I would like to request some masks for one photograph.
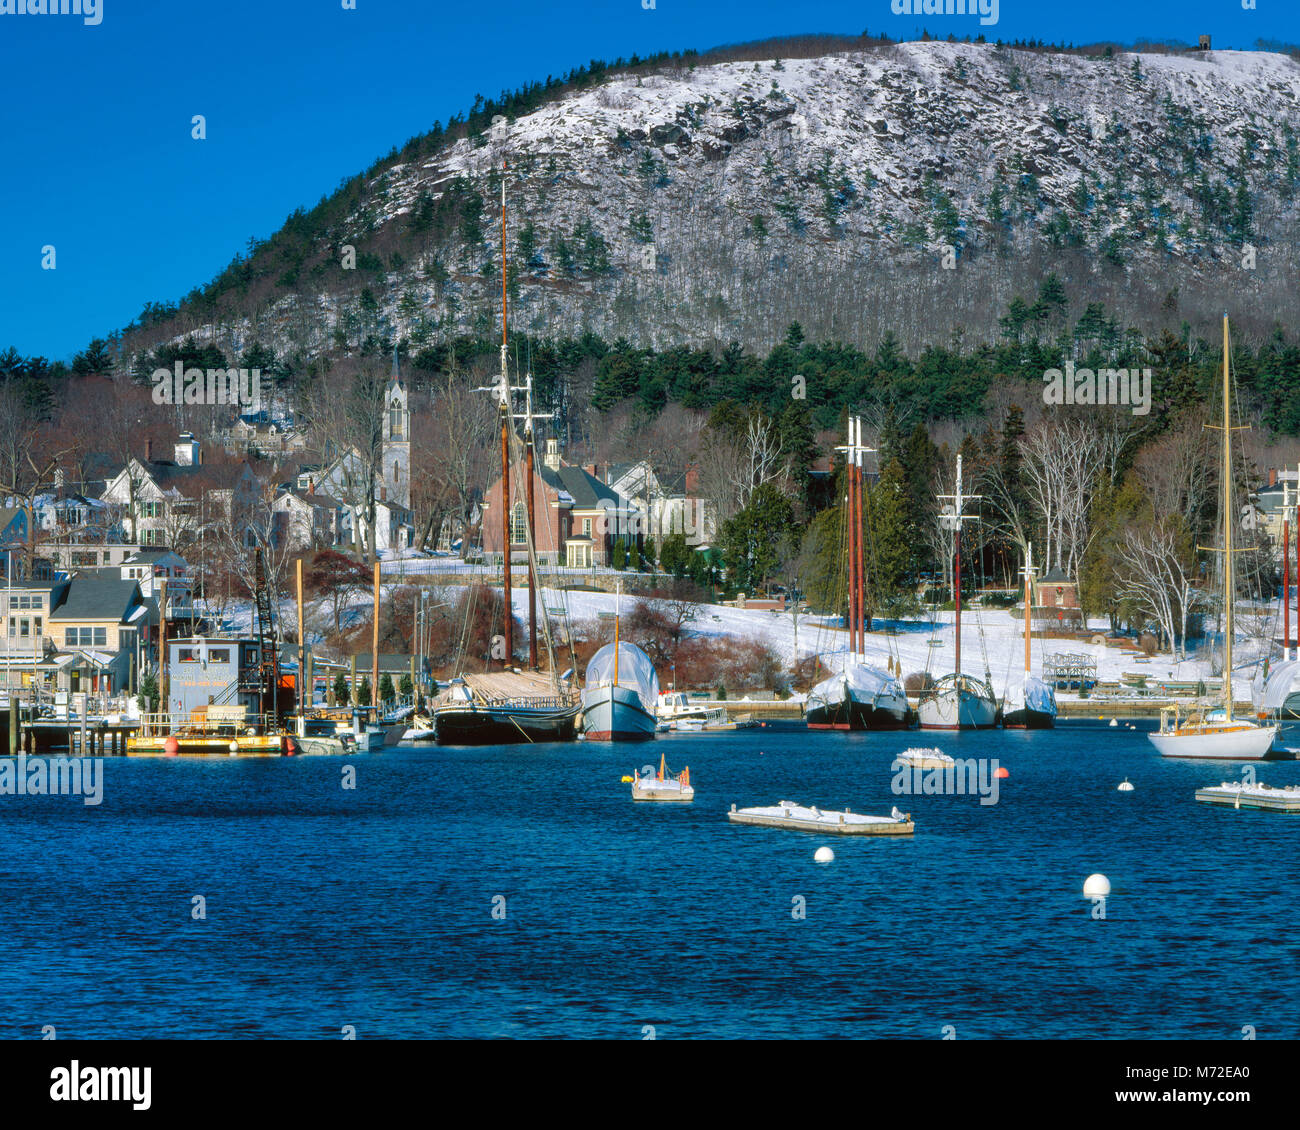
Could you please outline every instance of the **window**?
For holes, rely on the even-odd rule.
[[[397,440],[404,440],[404,429],[403,412],[400,400],[395,398],[390,406],[389,423],[390,438]]]
[[[65,629],[65,636],[64,647],[74,647],[78,646],[78,629],[70,627]]]
[[[590,518],[584,518],[582,528],[583,536],[589,538],[592,536],[593,528],[593,520]]]
[[[35,617],[33,622],[34,626],[34,636],[39,639],[42,635],[43,623],[42,617]]]
[[[211,648],[208,653],[209,662],[214,663],[229,664],[230,660],[230,650],[227,648]]]
[[[22,618],[19,622],[19,635],[20,639],[27,639],[30,635],[31,624],[29,618]]]
[[[521,502],[517,502],[513,508],[511,526],[511,545],[527,543],[527,527],[525,505]]]
[[[107,643],[107,629],[102,627],[97,627],[93,629],[94,637],[94,646],[99,647],[105,647]]]
[[[197,662],[197,657],[193,648],[184,647],[177,649],[176,658],[176,662],[184,663]]]
[[[98,554],[79,552],[72,555],[72,563],[74,567],[93,567],[98,564],[97,555]]]

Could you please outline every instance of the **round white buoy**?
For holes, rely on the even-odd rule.
[[[1112,718],[1109,723],[1109,727],[1117,727],[1118,723],[1116,718]]]
[[[1083,887],[1083,894],[1087,897],[1105,897],[1109,895],[1111,890],[1111,885],[1107,877],[1098,873],[1089,876],[1085,881]]]
[[[233,740],[229,744],[228,748],[230,756],[237,756],[239,752],[239,747],[237,741]]]
[[[822,846],[817,849],[814,856],[815,862],[822,863],[829,863],[833,861],[835,857],[833,850],[828,846]]]
[[[1126,777],[1117,787],[1117,791],[1122,791],[1126,792],[1135,790],[1133,785]]]

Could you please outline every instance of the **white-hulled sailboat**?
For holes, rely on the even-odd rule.
[[[1233,538],[1233,471],[1231,457],[1231,439],[1229,357],[1229,324],[1226,313],[1223,320],[1224,336],[1223,386],[1223,446],[1221,508],[1223,525],[1225,653],[1223,675],[1223,709],[1210,715],[1195,716],[1187,720],[1180,719],[1177,711],[1162,710],[1160,730],[1147,735],[1163,757],[1243,760],[1264,759],[1270,752],[1279,729],[1277,725],[1260,725],[1249,719],[1234,717],[1232,683],[1235,589],[1235,574]]]
[[[632,741],[653,739],[656,733],[659,684],[653,663],[641,648],[619,640],[619,612],[616,605],[614,642],[599,649],[588,664],[582,697],[583,731],[585,739],[603,741]],[[621,600],[621,587],[617,599]]]
[[[1034,568],[1032,561],[1032,543],[1027,546],[1024,571],[1025,589],[1024,671],[1022,681],[1010,680],[1005,691],[1002,709],[1003,727],[1010,729],[1033,729],[1054,728],[1057,712],[1057,705],[1053,686],[1031,673],[1031,636]]]
[[[861,443],[861,418],[851,417],[848,422],[848,443],[841,450],[846,452],[848,559],[849,564],[848,605],[848,653],[832,676],[815,685],[808,694],[806,719],[809,729],[878,730],[908,728],[914,720],[903,686],[894,674],[867,663],[865,652],[865,580],[862,538],[862,472],[864,457],[871,450]]]
[[[954,672],[937,680],[933,687],[922,694],[918,707],[921,729],[985,729],[994,727],[997,720],[998,706],[989,682],[961,673],[961,538],[962,522],[975,516],[964,514],[964,503],[980,497],[962,494],[962,456],[958,454],[955,492],[954,496],[940,495],[940,500],[951,500],[953,505],[950,513],[940,514],[940,521],[955,531],[954,579],[955,615],[955,645]]]

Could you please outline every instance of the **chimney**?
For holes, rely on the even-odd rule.
[[[697,493],[699,484],[699,470],[697,465],[692,465],[687,468],[685,476],[685,494],[689,497],[693,497]]]
[[[307,492],[309,496],[314,496],[315,492],[314,483],[314,479],[309,476],[308,479],[308,488]]]
[[[1270,468],[1269,472],[1268,483],[1269,487],[1275,487],[1277,483],[1277,472],[1276,468]]]
[[[150,438],[146,438],[145,443],[145,462],[152,462],[152,441]]]
[[[593,463],[583,466],[586,473],[593,477],[597,477],[597,465]]]

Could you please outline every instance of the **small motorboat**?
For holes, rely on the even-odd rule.
[[[694,789],[690,782],[689,767],[685,767],[676,778],[667,772],[665,758],[662,754],[658,774],[633,775],[632,784],[632,800],[640,801],[688,802],[694,799]]]
[[[927,769],[934,768],[948,768],[956,765],[955,759],[934,747],[916,747],[907,749],[894,757],[894,767]]]

